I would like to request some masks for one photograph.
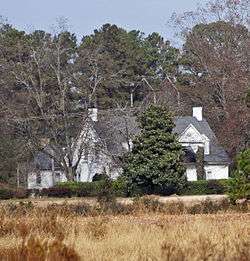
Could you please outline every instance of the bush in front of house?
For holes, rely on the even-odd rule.
[[[180,193],[182,195],[200,195],[219,194],[225,194],[227,191],[227,180],[200,180],[196,181],[189,181],[185,187]]]
[[[75,194],[76,192],[76,196],[81,197],[92,197],[97,196],[97,192],[99,189],[99,184],[101,184],[101,181],[97,181],[95,182],[80,182],[77,188],[76,189]]]
[[[55,186],[58,190],[62,189],[63,190],[69,190],[71,194],[71,196],[80,197],[85,197],[89,196],[90,197],[95,196],[97,195],[98,185],[100,181],[96,182],[68,182],[60,183]]]
[[[19,199],[23,199],[28,198],[30,194],[28,189],[21,188],[17,188],[19,189],[14,190],[13,196],[15,197],[13,198]]]
[[[133,141],[133,146],[132,151],[127,154],[124,159],[123,174],[127,182],[130,195],[134,194],[134,191],[140,189],[147,194],[162,193],[165,195],[176,193],[185,186],[186,183],[185,168],[182,163],[182,158],[184,154],[181,145],[178,141],[177,135],[173,133],[174,123],[172,115],[168,110],[161,106],[151,105],[141,116],[139,119],[141,132]]]
[[[22,199],[27,198],[29,197],[29,193],[27,189],[20,188],[16,189],[5,187],[1,188],[0,189],[0,200],[5,200],[14,198],[18,199]]]
[[[68,188],[58,187],[52,187],[50,188],[45,188],[40,191],[40,196],[55,197],[62,197],[60,198],[72,197],[72,190]]]
[[[230,198],[231,202],[235,203],[238,199],[250,199],[250,148],[249,148],[240,153],[237,158],[237,168],[234,174],[233,178],[228,181],[228,194]]]
[[[10,199],[14,197],[14,191],[12,189],[6,188],[0,188],[0,200],[5,200]]]
[[[65,198],[69,196],[82,197],[98,197],[104,193],[111,193],[116,197],[139,196],[146,195],[152,193],[151,187],[149,191],[147,187],[134,187],[133,193],[128,193],[128,190],[126,180],[122,176],[117,179],[110,181],[109,186],[110,184],[109,190],[105,192],[105,180],[98,181],[92,182],[67,182],[58,184],[55,188],[58,189],[50,189],[42,190],[50,193],[45,196],[50,196],[57,197],[56,192],[59,198],[66,194]],[[200,180],[196,181],[192,181],[186,183],[188,184],[181,190],[177,191],[177,195],[202,195],[221,194],[225,194],[227,191],[227,180]],[[176,192],[175,188],[172,188],[168,186],[163,186],[160,188],[156,187],[153,193],[157,195],[170,195]],[[43,196],[45,195],[43,192]],[[62,191],[59,190],[62,189]]]
[[[60,183],[56,185],[56,188],[61,189],[59,188],[66,189],[67,189],[71,191],[71,196],[82,197],[93,197],[97,196],[101,193],[103,193],[102,191],[103,187],[105,184],[105,180],[98,180],[100,181],[88,182],[68,182]],[[125,197],[127,194],[127,186],[124,179],[119,177],[118,179],[110,181],[112,192],[115,196],[120,197]]]
[[[123,176],[122,178],[121,176],[119,177],[115,180],[112,181],[112,186],[113,192],[116,197],[127,197],[128,195],[128,190],[126,181]]]

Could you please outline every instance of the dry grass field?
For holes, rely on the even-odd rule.
[[[2,204],[16,203],[23,202],[31,202],[35,206],[41,207],[45,207],[49,205],[53,202],[53,204],[76,204],[85,203],[90,205],[94,205],[97,204],[97,199],[93,197],[87,197],[81,198],[77,197],[65,198],[49,198],[43,197],[45,198],[36,198],[22,199],[18,199],[14,200],[14,199],[2,201]],[[159,201],[163,203],[178,203],[180,202],[187,206],[191,206],[202,202],[207,199],[208,199],[213,202],[220,202],[227,199],[227,195],[219,195],[213,194],[215,195],[206,195],[184,196],[152,196],[155,198]],[[117,202],[120,203],[127,205],[133,204],[133,198],[117,198]]]
[[[225,202],[219,207],[210,202],[204,202],[189,209],[180,204],[175,203],[163,204],[151,199],[146,199],[125,207],[118,204],[94,207],[84,204],[66,205],[51,204],[44,207],[35,206],[31,203],[9,204],[0,204],[0,260],[22,261],[24,260],[33,261],[47,260],[51,261],[78,260],[132,260],[219,260],[249,260],[250,254],[250,214],[247,207],[240,209],[232,209]]]

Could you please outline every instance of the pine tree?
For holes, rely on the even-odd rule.
[[[124,175],[127,181],[129,191],[133,193],[136,187],[147,193],[154,193],[159,192],[165,194],[175,193],[185,185],[186,179],[185,174],[185,169],[181,162],[182,154],[183,156],[182,148],[177,139],[177,136],[172,131],[174,127],[174,123],[171,113],[161,106],[150,106],[142,115],[139,119],[141,132],[135,139],[133,142],[133,150],[126,156],[124,170]]]

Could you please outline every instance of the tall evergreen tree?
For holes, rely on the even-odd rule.
[[[171,113],[161,106],[154,106],[149,107],[142,115],[139,119],[141,129],[141,133],[136,138],[133,143],[133,149],[127,156],[125,161],[126,161],[124,168],[124,176],[126,177],[130,193],[136,187],[140,188],[148,193],[160,192],[166,194],[176,193],[180,189],[183,187],[186,181],[185,173],[185,169],[181,162],[182,154],[183,156],[182,148],[178,141],[176,136],[173,132],[174,124]]]

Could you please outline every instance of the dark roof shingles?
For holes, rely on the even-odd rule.
[[[120,155],[126,151],[123,147],[122,144],[127,142],[127,137],[132,138],[140,132],[140,130],[135,115],[128,115],[124,116],[118,115],[114,116],[113,117],[111,113],[109,116],[105,115],[105,116],[99,118],[98,122],[94,122],[94,127],[102,141],[104,141],[108,150],[114,155]],[[179,136],[191,123],[201,134],[205,134],[209,138],[210,142],[210,154],[205,156],[205,161],[209,163],[229,163],[230,161],[227,154],[224,149],[220,146],[218,141],[214,133],[210,127],[206,119],[199,121],[195,118],[190,116],[185,116],[181,117],[175,117],[174,120],[176,126],[173,131]]]

